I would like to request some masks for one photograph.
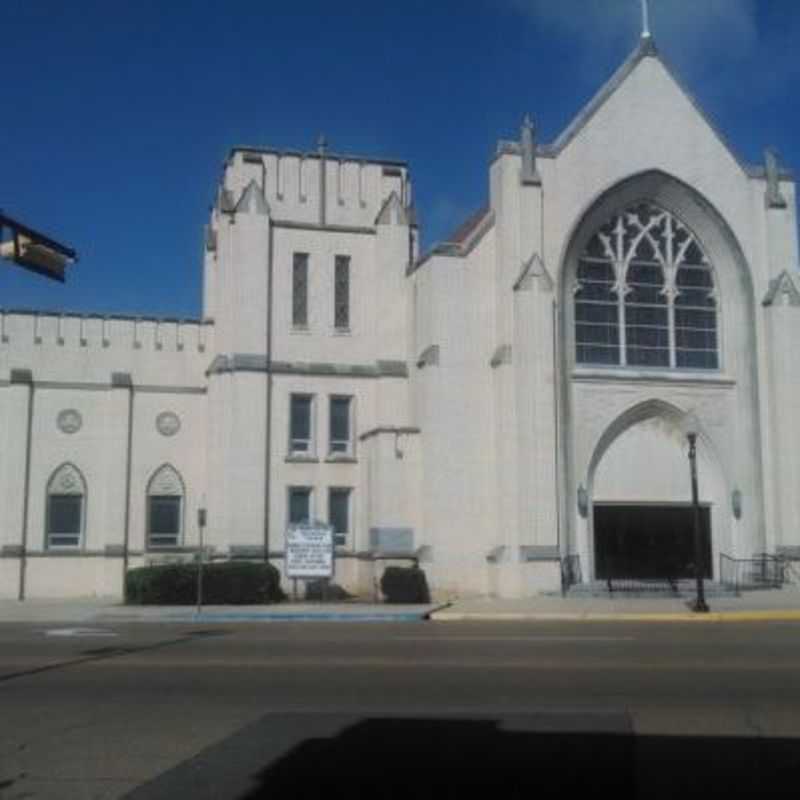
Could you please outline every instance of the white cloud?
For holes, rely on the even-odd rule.
[[[717,59],[723,57],[729,65],[732,59],[743,60],[752,56],[758,45],[758,34],[756,24],[756,0],[650,0],[650,27],[657,44],[682,71],[703,72],[716,66]],[[631,49],[641,28],[641,0],[509,0],[511,7],[529,17],[535,26],[578,40],[588,59],[592,59],[591,49],[602,52],[618,48],[622,42],[630,42]]]

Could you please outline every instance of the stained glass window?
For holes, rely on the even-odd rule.
[[[48,499],[48,547],[78,547],[80,540],[83,499],[83,495],[61,495],[51,494]]]
[[[329,422],[330,444],[330,453],[348,454],[351,450],[351,440],[350,419],[351,397],[330,397],[330,417]]]
[[[293,259],[292,288],[292,326],[297,327],[308,327],[308,253],[295,253]]]
[[[350,309],[349,305],[350,283],[350,257],[338,255],[335,259],[335,287],[334,310],[334,320],[335,328],[340,329],[345,329],[349,328],[350,322]]]
[[[351,490],[348,488],[331,488],[329,491],[329,522],[334,531],[334,540],[335,544],[340,546],[345,545],[350,526],[350,496]]]
[[[651,203],[640,203],[613,217],[592,236],[579,259],[575,288],[575,334],[577,363],[644,367],[718,369],[717,304],[713,270],[694,234],[675,216]]]
[[[179,474],[170,464],[165,464],[152,475],[147,488],[147,548],[175,547],[181,545],[182,518],[184,495],[184,484]]]
[[[312,454],[312,415],[313,399],[311,395],[292,394],[290,402],[290,453]]]
[[[152,547],[175,546],[179,544],[180,524],[180,514],[182,497],[178,496],[160,495],[152,495],[148,498],[149,530],[148,544]]]
[[[289,523],[301,523],[310,521],[311,507],[310,509],[311,489],[306,487],[291,487],[289,490]]]
[[[47,548],[80,548],[84,522],[86,487],[83,477],[77,468],[66,462],[52,474],[47,486],[46,530],[45,542]]]

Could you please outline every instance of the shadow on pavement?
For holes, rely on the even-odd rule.
[[[435,798],[466,797],[478,790],[496,798],[568,796],[589,791],[594,796],[658,798],[691,797],[698,795],[759,796],[785,786],[797,786],[800,775],[800,740],[766,738],[635,736],[624,723],[611,732],[558,731],[566,718],[546,714],[504,718],[504,722],[488,719],[430,719],[388,718],[351,721],[332,736],[315,736],[301,740],[280,752],[281,724],[269,716],[134,792],[129,797],[152,798],[183,796],[256,800],[279,797]],[[304,723],[298,717],[287,729],[295,736]],[[319,727],[313,715],[304,715],[311,728]],[[580,722],[581,714],[570,718],[568,728]]]

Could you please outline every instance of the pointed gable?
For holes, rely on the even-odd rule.
[[[796,283],[791,274],[786,269],[779,275],[770,281],[769,288],[762,302],[762,306],[769,307],[776,305],[788,304],[790,306],[800,306],[800,292],[797,287]]]
[[[593,148],[601,148],[605,142],[612,148],[615,144],[626,149],[631,138],[649,137],[657,151],[667,147],[680,147],[688,157],[697,152],[699,144],[704,152],[715,148],[733,165],[747,174],[748,169],[713,122],[663,59],[651,37],[643,37],[638,46],[553,143],[539,149],[542,156],[557,157],[582,138],[591,138]]]
[[[235,208],[235,213],[249,213],[267,216],[271,213],[262,189],[253,178],[243,192]]]
[[[534,253],[527,261],[523,263],[522,268],[519,274],[513,285],[513,290],[516,291],[530,289],[533,283],[533,279],[537,278],[541,279],[541,285],[544,291],[550,291],[554,288],[554,283],[541,258],[538,253]]]
[[[384,203],[377,215],[375,221],[375,225],[408,225],[410,221],[407,213],[401,202],[397,192],[392,191]]]

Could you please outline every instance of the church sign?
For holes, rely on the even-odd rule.
[[[334,549],[334,532],[332,527],[323,523],[292,524],[286,531],[285,563],[287,576],[291,578],[329,578],[333,576]]]

